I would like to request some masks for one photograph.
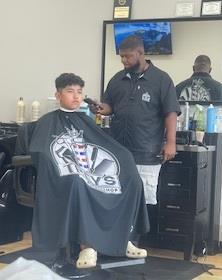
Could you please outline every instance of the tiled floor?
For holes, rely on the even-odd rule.
[[[198,258],[198,263],[209,264],[210,264],[214,265],[216,269],[213,269],[209,271],[211,273],[204,272],[204,265],[203,268],[203,274],[193,279],[198,280],[222,280],[222,253],[213,256],[209,256],[202,258]],[[15,251],[16,251],[30,247],[32,243],[31,236],[32,235],[28,232],[24,234],[24,239],[21,241],[13,243],[2,245],[0,247],[0,251],[4,251],[5,253],[9,253]],[[158,249],[150,248],[148,248],[149,255],[152,256],[164,257],[168,258],[179,259],[183,259],[183,254],[184,253],[175,251]],[[6,266],[5,264],[1,263],[0,264],[0,269]],[[192,261],[196,261],[195,259]],[[190,280],[192,279],[187,279]]]

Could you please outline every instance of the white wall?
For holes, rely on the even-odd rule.
[[[46,98],[54,94],[54,80],[61,72],[73,72],[80,75],[86,82],[85,93],[93,97],[99,97],[100,87],[101,58],[102,36],[102,24],[103,20],[111,20],[113,13],[113,0],[22,0],[18,1],[6,0],[0,0],[0,63],[1,67],[0,76],[0,88],[1,92],[0,113],[0,121],[15,121],[16,100],[22,95],[28,104],[35,99],[39,99],[44,106],[42,112],[46,110]],[[173,17],[177,0],[134,0],[132,10],[132,19],[164,17]],[[199,8],[200,0],[195,0],[196,10],[199,16]]]
[[[80,75],[86,81],[86,85],[85,89],[86,93],[94,96],[98,94],[100,87],[102,22],[103,20],[112,18],[113,0],[96,0],[91,1],[83,0],[23,0],[17,1],[7,0],[0,0],[0,63],[1,67],[0,76],[0,88],[1,92],[0,113],[0,121],[11,121],[15,120],[15,114],[16,102],[19,97],[23,96],[26,102],[31,103],[32,100],[37,99],[41,101],[41,105],[45,103],[48,96],[54,95],[55,90],[54,85],[55,78],[62,72],[73,72]]]

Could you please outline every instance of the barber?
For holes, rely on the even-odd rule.
[[[170,160],[175,156],[176,150],[176,131],[177,115],[181,113],[173,82],[167,73],[154,66],[150,60],[146,60],[145,57],[143,41],[140,37],[134,35],[128,37],[120,44],[119,53],[124,69],[115,74],[109,82],[103,97],[102,103],[98,105],[91,105],[90,108],[92,112],[99,112],[104,115],[113,115],[111,126],[111,134],[117,141],[131,151],[135,160],[140,175],[143,181],[146,203],[153,205],[157,204],[156,195],[159,172],[163,161]]]

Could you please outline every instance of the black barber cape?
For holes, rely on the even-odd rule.
[[[29,141],[29,149],[37,172],[36,195],[32,229],[34,247],[53,249],[64,247],[71,242],[87,245],[106,255],[117,256],[125,255],[127,243],[134,233],[146,233],[149,229],[149,222],[144,198],[142,182],[137,171],[133,158],[129,152],[93,123],[95,122],[83,113],[77,112],[66,112],[58,110],[45,115],[37,121]]]

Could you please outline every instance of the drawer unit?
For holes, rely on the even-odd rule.
[[[208,194],[207,182],[206,178],[208,173],[208,162],[207,151],[201,153],[201,156],[196,153],[180,152],[177,154],[175,159],[170,161],[163,165],[161,171],[160,176],[158,193],[159,201],[159,206],[161,210],[168,209],[175,211],[177,208],[178,212],[187,212],[191,214],[191,215],[199,213],[205,210],[207,206]]]
[[[190,183],[193,171],[192,168],[188,167],[183,167],[180,165],[168,163],[167,162],[165,167],[164,165],[161,171],[162,172],[161,179],[161,191],[163,191],[167,192],[172,189],[179,189],[177,190],[184,189],[190,189]]]
[[[196,148],[195,152],[189,151],[179,151],[173,160],[168,161],[162,166],[159,179],[158,190],[157,218],[156,231],[152,231],[152,239],[154,234],[156,234],[155,243],[155,247],[182,250],[184,251],[184,258],[188,260],[192,257],[193,251],[198,242],[198,248],[202,241],[205,244],[208,238],[210,219],[210,212],[211,186],[209,178],[211,178],[212,170],[212,161],[213,151],[209,151],[204,149],[200,151]],[[152,244],[148,243],[148,245],[152,247]]]
[[[176,216],[176,219],[174,216],[165,214],[159,217],[158,228],[158,233],[162,234],[179,235],[183,235],[192,234],[194,224],[194,220],[193,219],[189,219],[181,218],[178,216]]]
[[[191,208],[191,204],[186,201],[188,200],[179,200],[175,197],[172,197],[170,201],[169,198],[166,202],[165,198],[164,196],[164,198],[160,200],[158,207],[159,207],[159,212],[163,212],[165,211],[169,212],[170,211],[176,215],[181,215],[194,216],[196,212],[197,211],[192,210]]]

